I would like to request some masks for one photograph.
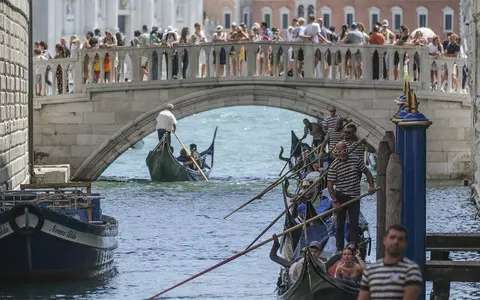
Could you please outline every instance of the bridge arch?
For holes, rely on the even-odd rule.
[[[226,107],[251,105],[275,107],[294,111],[315,117],[325,112],[330,105],[335,105],[339,114],[350,119],[358,128],[358,136],[365,139],[371,145],[378,145],[386,130],[366,116],[351,108],[335,101],[317,94],[290,87],[272,85],[271,86],[239,85],[221,87],[193,92],[168,101],[175,105],[174,114],[180,119],[209,110]],[[144,113],[122,127],[112,136],[97,147],[80,166],[73,175],[72,180],[81,181],[92,181],[97,179],[110,164],[137,142],[155,131],[155,120],[159,112],[164,109],[167,101]]]

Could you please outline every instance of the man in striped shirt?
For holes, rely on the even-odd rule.
[[[344,141],[347,145],[348,150],[351,156],[357,157],[363,160],[364,158],[364,154],[366,150],[365,142],[364,141],[360,141],[356,135],[357,129],[357,127],[353,124],[348,124],[344,132]]]
[[[328,149],[329,153],[333,153],[332,152],[335,148],[336,144],[342,140],[343,139],[342,134],[342,129],[343,119],[341,118],[337,118],[335,122],[335,127],[331,130],[328,131],[323,142],[321,147],[320,150],[321,155],[323,155],[326,153],[325,148],[326,145],[328,145]]]
[[[330,113],[330,117],[325,118],[323,122],[323,126],[324,126],[326,132],[330,131],[335,129],[337,119],[341,117],[340,116],[336,114],[336,108],[333,106],[332,106],[328,108],[328,110]]]
[[[388,229],[384,238],[383,243],[385,247],[385,257],[376,261],[376,263],[367,265],[363,273],[358,300],[373,300],[378,299],[401,300],[417,300],[422,289],[423,283],[422,275],[418,265],[414,262],[402,256],[407,243],[407,231],[402,225],[391,225]]]
[[[360,201],[357,201],[342,208],[341,205],[360,195],[360,187],[361,173],[365,173],[369,186],[369,191],[372,195],[375,191],[373,176],[366,167],[362,159],[349,155],[347,146],[345,142],[338,142],[335,148],[335,152],[336,158],[329,167],[327,178],[327,187],[334,207],[337,211],[336,234],[336,242],[337,250],[340,251],[344,249],[344,233],[346,217],[346,213],[348,210],[350,227],[349,230],[349,241],[357,245],[359,227]]]

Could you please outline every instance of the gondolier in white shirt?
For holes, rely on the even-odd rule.
[[[175,132],[176,130],[176,124],[177,122],[175,117],[172,112],[174,107],[173,104],[168,103],[166,109],[161,111],[157,117],[156,120],[156,129],[158,134],[158,138],[160,142],[166,132],[167,134],[168,132],[168,143],[170,146],[171,142],[170,132]]]

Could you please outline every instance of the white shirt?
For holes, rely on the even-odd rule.
[[[157,124],[156,125],[156,130],[163,129],[167,131],[172,132],[175,124],[175,127],[177,122],[175,117],[170,110],[164,110],[159,113],[159,114],[156,119]]]
[[[44,56],[40,54],[41,55],[34,55],[33,57],[33,61],[35,62],[44,61],[42,60],[46,60],[48,59]],[[37,67],[35,70],[35,75],[41,75],[45,72],[43,70],[43,73],[40,69],[40,67]]]
[[[306,26],[305,27],[305,35],[309,35],[313,38],[312,39],[311,41],[314,43],[319,43],[319,37],[318,35],[321,31],[320,27],[318,23],[314,22],[314,23],[309,24]]]

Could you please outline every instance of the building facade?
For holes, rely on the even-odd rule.
[[[460,28],[460,0],[406,0],[402,1],[382,0],[348,0],[342,1],[332,0],[204,0],[204,16],[228,28],[232,22],[243,22],[250,26],[254,22],[267,22],[270,26],[286,30],[294,17],[307,17],[312,13],[318,17],[322,17],[326,26],[335,26],[339,30],[343,24],[350,24],[354,22],[363,22],[367,28],[371,28],[374,23],[385,19],[389,21],[390,27],[396,30],[404,23],[412,30],[418,27],[429,27],[438,35],[443,38],[447,32],[452,31],[458,33]]]
[[[140,30],[144,24],[150,28],[154,25],[164,29],[171,26],[180,30],[183,26],[193,28],[193,24],[197,22],[201,23],[203,19],[203,0],[34,0],[33,5],[33,37],[35,41],[40,40],[46,41],[51,49],[57,43],[61,37],[69,37],[73,35],[84,36],[86,32],[96,29],[118,31],[124,33],[127,39],[131,39],[135,30]]]
[[[0,55],[2,59],[0,63],[0,177],[0,189],[16,189],[20,184],[29,181],[28,166],[28,59],[28,50],[29,34],[28,30],[29,10],[28,0],[0,1],[0,14],[1,18],[0,35],[2,39],[2,47],[0,47]]]

